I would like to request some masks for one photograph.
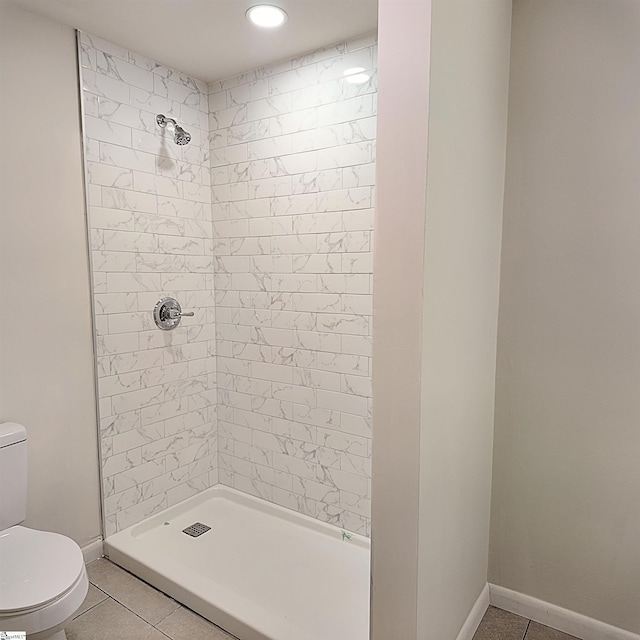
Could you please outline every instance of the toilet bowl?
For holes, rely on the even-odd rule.
[[[0,631],[26,631],[29,640],[65,640],[64,628],[83,602],[88,591],[88,579],[81,549],[73,540],[59,534],[27,528],[19,525],[26,513],[26,430],[13,422],[0,425]]]

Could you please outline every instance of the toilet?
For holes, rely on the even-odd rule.
[[[88,579],[81,549],[74,541],[60,534],[31,529],[19,525],[26,517],[27,475],[27,432],[21,424],[4,422],[0,427],[0,631],[25,631],[29,640],[66,640],[64,628],[82,604],[88,591]]]

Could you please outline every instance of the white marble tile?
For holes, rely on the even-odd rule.
[[[372,340],[371,336],[342,335],[342,349],[343,353],[366,356],[370,357],[372,354]]]
[[[99,157],[101,163],[118,167],[142,171],[150,173],[155,173],[155,158],[152,154],[140,152],[131,149],[103,142],[100,142],[100,153]]]
[[[105,477],[113,476],[127,470],[133,469],[141,463],[141,449],[135,449],[134,450],[112,455],[103,459],[102,472]]]
[[[119,252],[92,251],[93,268],[95,272],[131,272],[135,271],[136,256],[133,253]]]
[[[371,436],[371,419],[351,414],[341,414],[340,428],[342,432],[358,435],[370,438]]]
[[[341,452],[340,457],[341,462],[340,465],[341,470],[363,476],[367,478],[371,478],[371,459],[367,453],[365,456],[360,456],[347,453]]]
[[[89,115],[85,115],[85,131],[87,136],[94,140],[127,147],[131,147],[132,135],[131,128],[111,121],[95,117]]]
[[[338,146],[326,148],[317,151],[317,169],[321,170],[336,167],[351,167],[370,164],[372,160],[372,144],[370,141],[347,144],[342,144]]]
[[[102,186],[89,184],[87,186],[87,198],[89,206],[102,206]]]
[[[372,207],[373,203],[371,187],[356,187],[349,189],[336,189],[320,195],[318,199],[318,207],[319,211],[341,211],[359,209],[368,209]]]
[[[149,131],[154,131],[156,124],[152,114],[140,110],[131,106],[105,96],[97,96],[97,111],[96,116],[106,121],[126,126],[136,130]]]
[[[89,183],[93,185],[116,187],[124,189],[129,189],[133,188],[133,174],[131,170],[127,169],[95,162],[87,162],[87,172]]]
[[[326,352],[319,352],[317,359],[317,368],[321,370],[348,374],[368,376],[370,374],[369,363],[369,359],[364,357],[355,355]]]
[[[341,259],[342,259],[341,272],[344,273],[361,273],[372,274],[373,258],[372,252],[351,253],[347,252],[342,254]]]
[[[150,91],[153,89],[153,75],[150,71],[141,68],[126,61],[130,58],[127,52],[125,60],[121,51],[118,56],[98,49],[96,67],[97,72],[107,76],[121,81],[129,85]]]
[[[90,93],[126,104],[129,102],[130,94],[130,89],[129,85],[121,81],[113,79],[97,73],[86,68],[83,72],[83,90]]]
[[[368,491],[368,481],[365,477],[344,471],[319,465],[317,468],[317,480],[322,483],[340,490],[349,492],[361,497],[367,497]]]
[[[80,46],[80,58],[81,66],[85,68],[90,69],[94,71],[96,70],[96,61],[97,53],[96,49],[85,42],[81,41]]]
[[[129,312],[135,310],[137,305],[137,296],[133,293],[105,293],[103,294],[96,294],[94,297],[95,311],[97,315],[102,315],[112,313],[118,313]]]
[[[92,230],[99,229],[115,229],[123,231],[135,231],[135,214],[127,211],[114,209],[109,209],[101,207],[90,207],[89,215]]]
[[[277,74],[269,78],[269,95],[285,94],[288,92],[302,88],[317,85],[319,80],[318,75],[318,70],[316,64],[310,64],[297,67],[279,74]]]
[[[144,426],[139,426],[113,436],[113,450],[114,454],[141,447],[151,442],[156,441],[164,436],[164,427],[163,423],[155,423],[155,424]]]
[[[318,407],[366,417],[368,411],[367,398],[354,395],[347,393],[339,393],[322,390],[317,390],[317,405]]]
[[[230,87],[227,93],[227,102],[229,106],[233,105],[244,104],[248,102],[265,98],[269,95],[269,84],[267,78],[259,78],[252,81],[240,84],[234,87]]]
[[[348,48],[330,49],[297,63],[318,65],[304,71],[308,79],[322,71],[328,81],[320,87],[292,81],[296,75],[285,71],[270,77],[273,94],[286,100],[276,104],[254,95],[244,109],[237,97],[250,95],[246,87],[235,90],[236,105],[216,118],[219,126],[231,126],[228,118],[269,119],[269,137],[263,127],[259,139],[231,147],[221,146],[218,139],[212,144],[217,166],[231,166],[230,180],[254,181],[247,201],[236,200],[230,191],[218,191],[218,198],[230,198],[214,208],[214,220],[231,221],[218,229],[223,235],[233,234],[230,244],[214,244],[217,270],[223,273],[215,282],[225,290],[217,299],[223,311],[218,320],[255,327],[256,331],[245,338],[237,328],[223,329],[219,336],[219,353],[235,357],[231,361],[219,356],[218,368],[238,373],[238,356],[252,360],[250,377],[231,372],[218,380],[223,387],[265,397],[252,401],[252,411],[239,410],[235,396],[226,394],[223,401],[233,403],[228,420],[241,421],[259,435],[258,446],[236,445],[234,459],[264,455],[260,482],[272,485],[271,500],[341,525],[347,523],[367,533],[366,501],[352,492],[340,505],[336,481],[318,482],[309,461],[298,462],[295,456],[302,452],[290,444],[297,439],[314,444],[317,425],[326,425],[332,437],[319,448],[305,452],[332,470],[365,476],[369,450],[370,423],[367,396],[369,389],[370,322],[366,300],[371,298],[371,246],[368,232],[372,230],[373,141],[376,135],[371,84],[357,89],[345,88],[341,75],[345,64],[357,60],[369,66],[374,63],[370,39]],[[293,175],[292,193],[260,191],[254,185],[285,174]],[[249,478],[260,472],[235,466],[225,480],[259,496]],[[279,406],[266,404],[270,392],[274,399],[293,403],[293,421],[278,416]],[[293,329],[296,348],[275,345],[279,337],[269,329]],[[272,412],[269,424],[256,424],[257,410]],[[246,238],[247,229],[232,222],[252,217],[247,232],[256,238]],[[285,217],[287,226],[277,226],[268,216]],[[274,440],[269,431],[275,428],[287,440]],[[271,274],[267,280],[245,275],[258,272]],[[251,307],[273,314],[260,316],[251,313]],[[344,485],[352,478],[348,475],[337,478]],[[287,104],[302,111],[283,111]],[[337,104],[342,97],[350,98],[346,105]],[[253,289],[249,302],[242,295]],[[271,288],[260,292],[258,282]],[[226,101],[217,97],[218,104],[226,108]],[[263,183],[277,189],[277,181]],[[232,159],[229,151],[242,153]],[[236,88],[246,84],[239,78]]]
[[[134,467],[123,471],[115,475],[114,480],[115,491],[120,492],[125,491],[160,476],[166,472],[166,465],[163,459],[138,464]]]
[[[371,335],[371,322],[370,317],[362,315],[357,315],[353,313],[334,314],[326,313],[317,314],[317,329],[320,331],[331,332],[340,334]]]
[[[154,213],[157,212],[157,198],[155,194],[140,193],[135,191],[110,187],[102,187],[102,205],[107,208],[122,209],[130,211],[137,211]]]
[[[346,294],[342,296],[342,312],[345,313],[355,314],[363,316],[371,316],[373,312],[372,301],[372,295],[350,295]]]
[[[369,94],[320,106],[318,109],[318,126],[347,122],[353,120],[370,117],[375,114],[373,97]]]
[[[84,37],[82,55],[90,138],[87,142],[94,264],[103,421],[113,473],[108,476],[109,528],[116,530],[221,480],[251,494],[366,534],[370,509],[366,482],[370,472],[371,241],[375,148],[375,74],[365,86],[348,85],[341,77],[346,65],[375,69],[375,37],[345,43],[209,85],[100,40]],[[175,294],[197,317],[187,318],[176,332],[165,336],[152,325],[151,310],[158,298]],[[175,116],[194,136],[187,148],[173,147],[154,122],[156,112]],[[131,469],[120,454],[143,450],[147,453]]]
[[[96,297],[96,309],[107,321],[97,344],[101,357],[101,404],[105,418],[102,426],[110,435],[109,448],[115,454],[150,445],[164,437],[165,420],[176,420],[188,413],[191,404],[203,405],[199,411],[209,412],[208,389],[202,386],[202,375],[209,376],[208,349],[185,344],[187,337],[162,335],[151,326],[150,311],[164,289],[184,296],[184,289],[204,290],[208,283],[186,270],[211,269],[212,260],[204,261],[205,241],[211,237],[211,228],[204,226],[211,215],[204,208],[210,199],[198,183],[195,189],[183,189],[184,180],[199,180],[208,173],[208,152],[197,149],[200,134],[195,125],[207,126],[206,115],[186,105],[194,92],[206,89],[204,85],[98,40],[101,48],[92,55],[90,45],[85,45],[85,63],[99,71],[85,79],[91,108],[85,129],[89,137],[89,187],[93,204],[90,219],[94,241],[94,281],[102,275],[102,291]],[[120,458],[111,463],[116,481],[110,484],[109,495],[116,497],[109,508],[115,508],[116,528],[150,510],[131,506],[131,498],[146,504],[149,484],[139,491],[140,484],[164,472],[164,460],[160,467],[141,463],[128,470],[114,465]],[[162,146],[154,112],[160,107],[169,112],[175,100],[184,102],[181,113],[195,140],[187,152]],[[178,163],[175,173],[163,177],[162,157],[174,157]],[[163,95],[153,95],[154,73],[163,70]],[[167,491],[177,486],[174,478],[162,488],[161,502],[167,504]],[[173,398],[176,393],[175,383],[192,395]],[[156,259],[160,250],[171,255]],[[203,262],[186,263],[186,256]],[[164,282],[157,269],[167,272]],[[197,376],[197,386],[187,382]],[[121,493],[135,487],[136,493]],[[194,162],[204,163],[195,171]],[[149,505],[152,512],[159,504]],[[209,478],[209,467],[203,473]]]
[[[295,176],[293,180],[293,194],[314,193],[324,192],[316,197],[316,211],[326,211],[330,210],[327,205],[321,206],[335,190],[342,190],[342,180],[343,174],[341,169],[326,168],[328,169],[313,171]]]
[[[279,136],[316,129],[317,125],[317,113],[316,109],[303,109],[305,110],[293,111],[286,113],[280,113],[274,116],[270,120],[270,129],[273,136]]]
[[[274,469],[281,471],[300,478],[315,480],[317,472],[316,469],[317,463],[307,461],[300,458],[296,458],[280,452],[274,452],[273,459],[273,465]]]

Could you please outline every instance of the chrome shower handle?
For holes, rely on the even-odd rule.
[[[176,308],[169,308],[167,312],[167,316],[172,320],[180,317],[190,316],[188,317],[194,316],[194,312],[185,312],[180,309]]]
[[[183,312],[179,303],[175,298],[169,297],[165,297],[156,303],[153,313],[154,321],[159,328],[163,330],[172,330],[178,326],[183,316],[194,316],[194,312]]]

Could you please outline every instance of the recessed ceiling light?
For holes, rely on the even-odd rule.
[[[287,15],[285,11],[278,7],[270,5],[257,5],[250,8],[246,13],[247,18],[253,23],[258,26],[266,28],[272,28],[280,26],[287,20]]]
[[[346,69],[343,73],[346,82],[354,84],[364,84],[370,79],[370,75],[366,74],[364,68],[360,67],[354,67],[352,68]]]

